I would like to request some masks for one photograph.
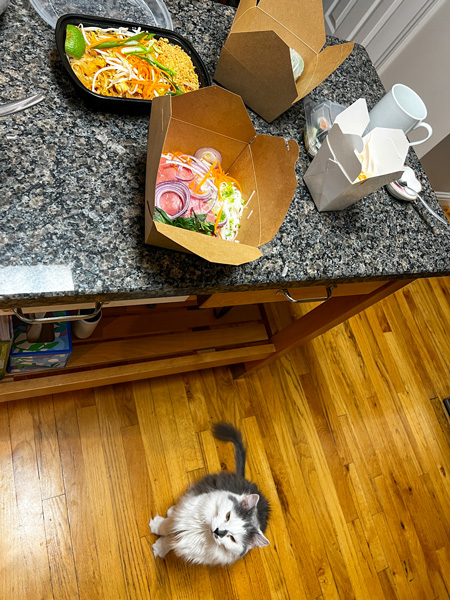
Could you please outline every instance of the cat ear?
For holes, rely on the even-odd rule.
[[[270,545],[270,544],[269,540],[265,537],[261,531],[259,531],[259,532],[253,535],[249,543],[249,544],[251,548],[256,547],[264,547]]]
[[[251,494],[249,495],[243,496],[242,501],[241,499],[241,504],[245,510],[249,511],[257,505],[259,500],[259,495],[257,494]]]

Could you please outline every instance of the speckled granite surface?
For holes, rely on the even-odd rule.
[[[302,101],[269,125],[250,111],[257,132],[291,137],[300,142],[300,157],[296,167],[299,185],[288,214],[276,237],[262,248],[263,258],[241,267],[219,266],[190,255],[144,245],[144,186],[148,117],[93,112],[77,96],[61,67],[55,46],[53,30],[38,16],[26,0],[13,0],[0,20],[0,101],[7,101],[42,90],[47,100],[26,111],[0,120],[2,194],[0,198],[0,307],[31,304],[34,298],[45,304],[57,299],[138,298],[195,294],[226,290],[301,285],[328,282],[438,275],[450,273],[450,235],[420,207],[393,199],[382,189],[344,211],[319,214],[301,178],[310,162],[302,142],[304,115]],[[166,0],[176,30],[192,41],[212,74],[235,10],[206,0]],[[357,46],[346,62],[311,94],[348,104],[363,96],[371,109],[384,91],[364,49]],[[407,161],[417,171],[432,206],[442,212],[412,151]]]

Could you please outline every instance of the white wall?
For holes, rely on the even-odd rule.
[[[414,147],[420,159],[450,133],[450,0],[440,0],[407,39],[395,52],[393,56],[382,65],[379,70],[379,75],[386,89],[390,89],[394,83],[402,83],[414,89],[422,98],[428,108],[428,116],[426,120],[433,128],[433,134],[428,141]],[[424,135],[424,128],[417,135],[411,134],[410,139],[417,139]]]

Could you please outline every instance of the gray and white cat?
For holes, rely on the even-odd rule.
[[[218,423],[213,426],[213,434],[217,439],[233,442],[235,450],[236,473],[221,472],[217,474],[209,474],[191,486],[178,502],[167,511],[167,517],[155,516],[149,524],[152,533],[162,536],[152,545],[154,556],[164,558],[172,549],[177,556],[188,562],[196,564],[225,566],[233,563],[246,554],[250,549],[269,545],[269,541],[264,535],[267,525],[270,510],[269,503],[255,484],[245,479],[245,468],[246,452],[240,432],[229,423]]]

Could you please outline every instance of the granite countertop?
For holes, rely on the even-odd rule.
[[[261,248],[263,256],[254,262],[238,267],[211,264],[196,256],[144,245],[144,193],[148,116],[94,112],[76,94],[61,65],[56,49],[53,29],[44,22],[26,0],[13,0],[0,20],[1,48],[0,100],[4,102],[41,90],[46,99],[35,107],[0,120],[2,194],[0,200],[0,307],[53,303],[57,300],[131,299],[318,284],[431,276],[450,273],[450,235],[422,207],[390,198],[383,188],[341,212],[319,213],[301,178],[310,163],[302,141],[304,121],[303,102],[297,104],[269,125],[249,110],[256,132],[292,138],[300,143],[300,155],[296,168],[299,184],[287,216],[274,239]],[[205,0],[166,0],[176,31],[185,35],[200,53],[212,75],[234,15],[234,9]],[[364,48],[356,46],[350,57],[310,95],[314,98],[322,96],[347,105],[364,96],[370,109],[385,92]],[[438,212],[442,212],[413,150],[407,160],[418,174],[428,200]]]

